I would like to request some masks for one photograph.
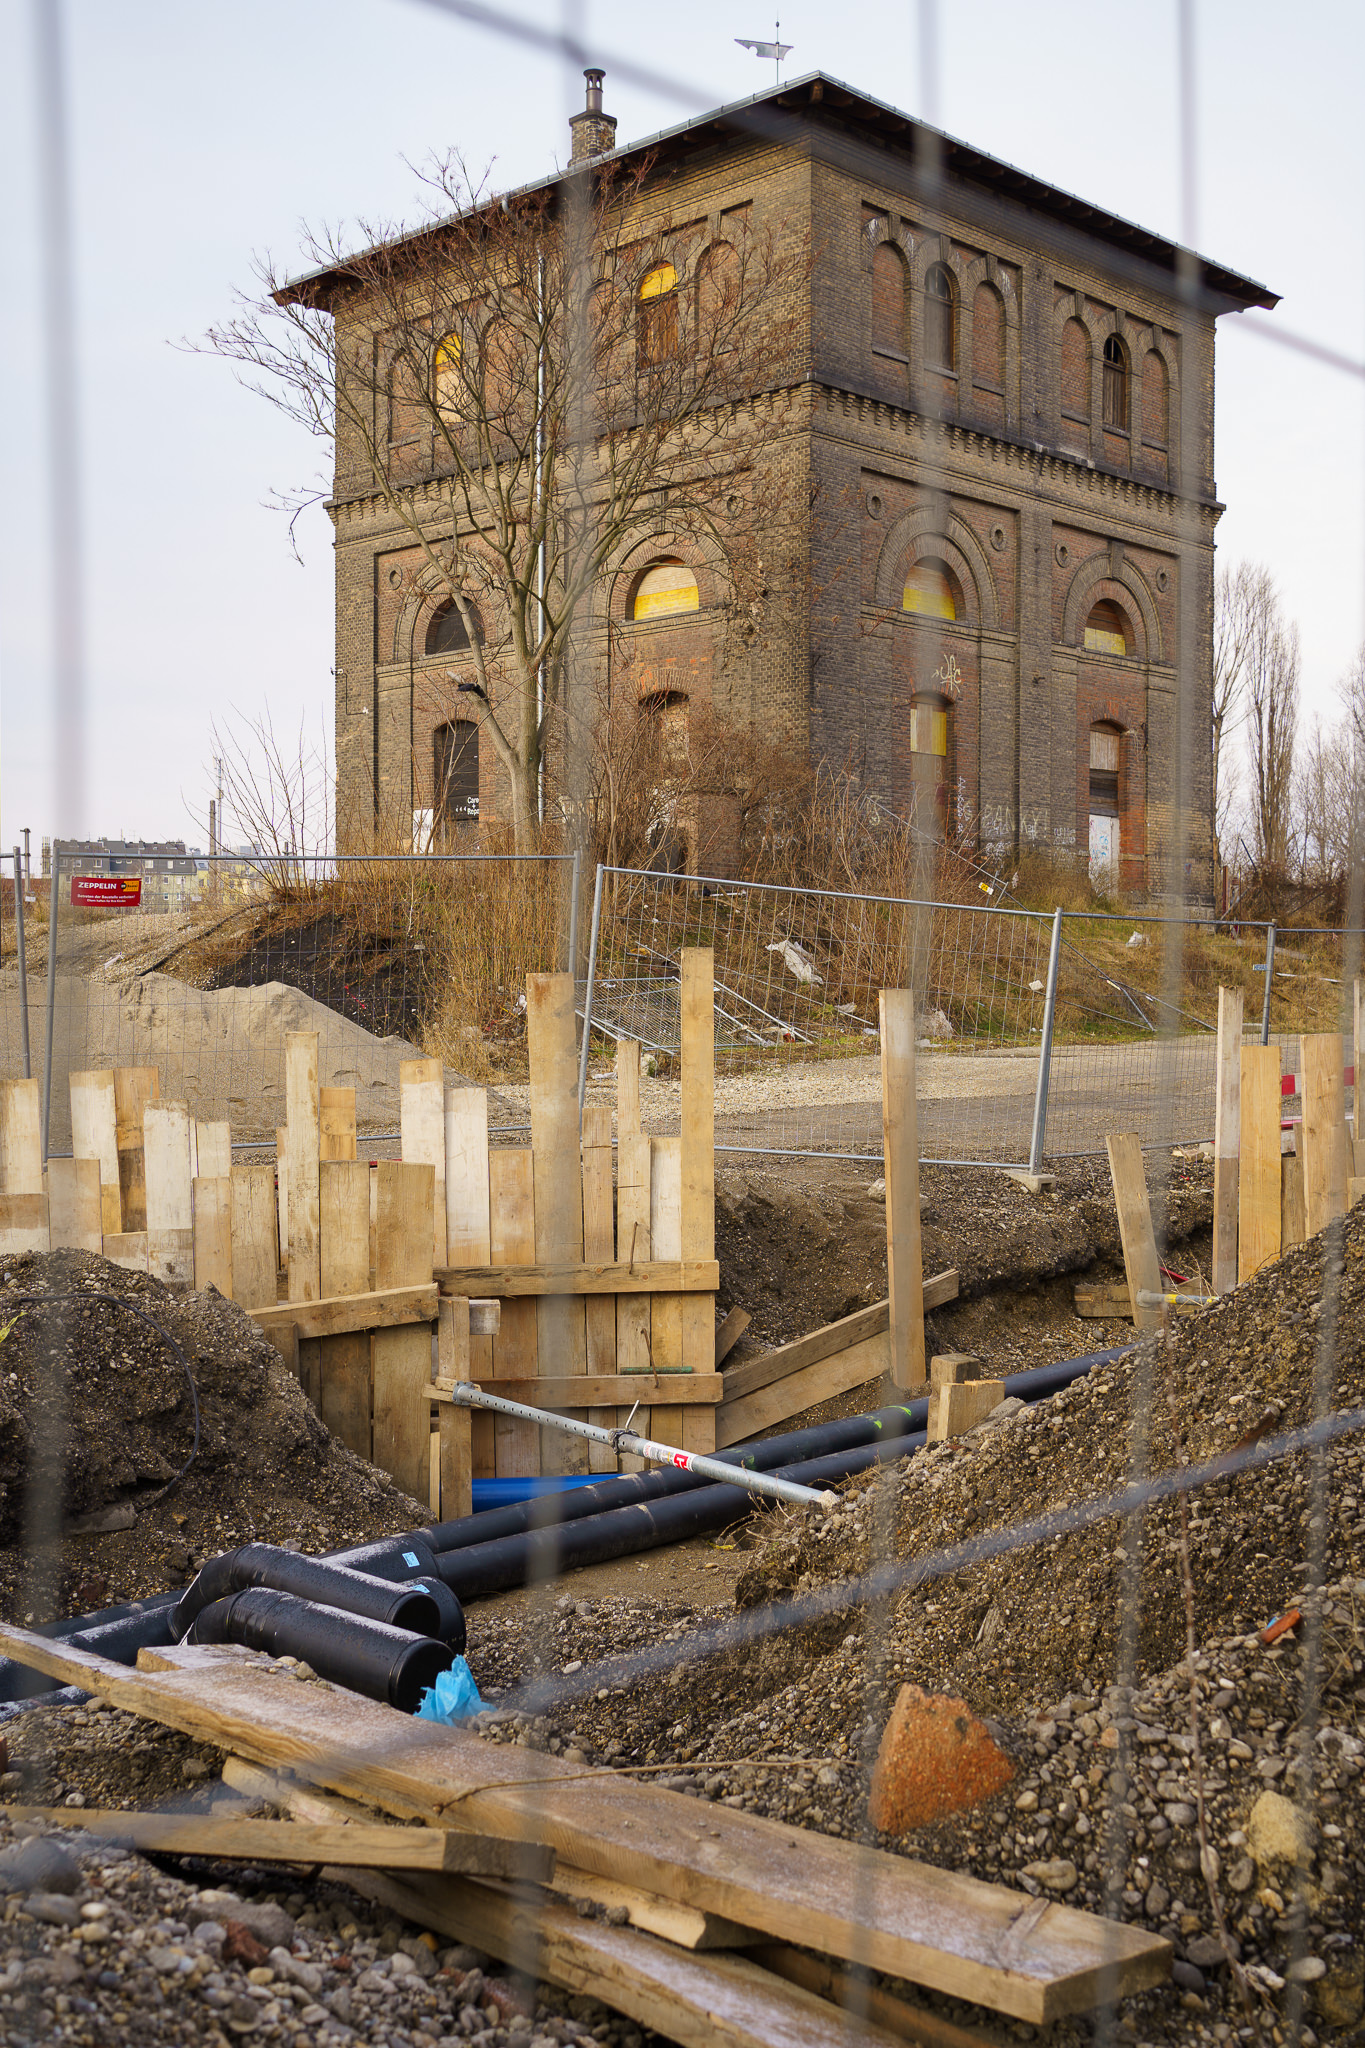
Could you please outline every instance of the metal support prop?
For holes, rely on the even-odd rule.
[[[15,913],[17,960],[20,990],[20,1027],[24,1079],[31,1079],[31,1059],[25,943],[24,880],[21,849],[16,844],[13,850],[15,882]]]
[[[1268,928],[1267,937],[1267,949],[1265,965],[1265,982],[1260,1042],[1263,1046],[1268,1045],[1270,1032],[1270,1007],[1276,945],[1276,924],[1272,921]]]
[[[1057,907],[1054,914],[1047,974],[1044,1011],[1028,1169],[1030,1173],[1037,1174],[1041,1169],[1045,1134],[1063,914],[1061,907]]]
[[[49,911],[44,1064],[42,1155],[44,1166],[48,1160],[51,1108],[58,917],[59,913],[61,862],[58,843],[53,839],[49,885]]]
[[[571,861],[569,918],[568,923],[568,971],[576,980],[578,961],[578,936],[581,865],[581,850],[575,847]]]
[[[434,1398],[462,1406],[484,1409],[554,1428],[606,1445],[618,1454],[627,1453],[657,1464],[667,1465],[722,1484],[736,1486],[753,1493],[799,1505],[833,1506],[838,1498],[830,1491],[820,1491],[780,1478],[639,1437],[627,1428],[609,1430],[577,1419],[496,1396],[469,1382],[439,1383]]]
[[[580,1123],[586,1092],[593,998],[603,893],[604,867],[599,862],[596,872],[589,944],[578,1083]]]
[[[1137,1289],[1135,1295],[1135,1306],[1142,1308],[1155,1308],[1172,1307],[1194,1309],[1216,1306],[1222,1297],[1215,1295],[1195,1295],[1178,1292],[1162,1292],[1146,1289]]]

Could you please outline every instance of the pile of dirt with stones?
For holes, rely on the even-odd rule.
[[[206,1558],[245,1540],[285,1543],[316,1553],[412,1527],[428,1518],[425,1509],[330,1435],[277,1353],[243,1311],[213,1290],[193,1294],[80,1252],[5,1260],[0,1283],[0,1616],[22,1622],[84,1613],[184,1583]]]

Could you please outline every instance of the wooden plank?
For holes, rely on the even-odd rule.
[[[473,1437],[473,1411],[444,1401],[439,1408],[439,1457],[437,1519],[452,1519],[472,1513]],[[471,1375],[471,1342],[468,1301],[462,1297],[443,1299],[439,1305],[437,1382],[468,1380]]]
[[[583,1258],[582,1180],[577,1089],[575,985],[571,974],[532,974],[526,984],[532,1154],[534,1163],[536,1262],[547,1265],[575,1263]],[[538,1357],[559,1376],[587,1371],[585,1316],[582,1303],[569,1293],[541,1296],[537,1303]],[[541,1440],[542,1470],[547,1473],[581,1473],[588,1469],[587,1445],[554,1431]]]
[[[618,1272],[623,1266],[627,1277],[650,1265],[651,1140],[641,1132],[632,1132],[618,1138],[617,1239]],[[648,1373],[651,1368],[651,1296],[626,1291],[624,1286],[617,1290],[617,1360],[621,1374]],[[638,1457],[621,1459],[622,1470],[644,1469]],[[645,1429],[650,1425],[648,1409],[637,1419]],[[628,1410],[620,1409],[617,1416],[618,1426],[623,1426]]]
[[[40,1195],[44,1192],[43,1175],[42,1111],[40,1084],[34,1079],[0,1082],[0,1169],[3,1175],[3,1192],[13,1195]]]
[[[919,2044],[919,2048],[1014,2048],[1011,2039],[997,2029],[963,2025],[871,1982],[865,1972],[854,1972],[830,1961],[780,1943],[759,1943],[750,1950],[750,1960],[840,2007],[865,2015],[870,2023],[883,2027],[900,2040]]]
[[[615,1226],[613,1200],[611,1110],[608,1104],[589,1103],[584,1106],[582,1122],[583,1260],[615,1262]],[[616,1302],[610,1295],[596,1295],[585,1300],[586,1368],[589,1377],[616,1374]],[[588,1469],[598,1472],[615,1472],[618,1460],[608,1445],[588,1444]],[[600,1428],[615,1427],[615,1409],[590,1407],[587,1420]]]
[[[1212,1259],[1212,1289],[1219,1294],[1228,1292],[1238,1283],[1237,1238],[1239,1203],[1240,1105],[1241,1052],[1243,1027],[1243,992],[1220,986],[1215,1063],[1214,1217]]]
[[[1342,1069],[1343,1063],[1342,1037],[1337,1033],[1306,1035],[1301,1039],[1303,1123],[1301,1128],[1306,1232],[1310,1238],[1345,1213],[1348,1174]]]
[[[443,1292],[492,1297],[506,1300],[562,1294],[599,1295],[714,1293],[720,1282],[718,1261],[637,1258],[634,1263],[497,1264],[478,1267],[440,1269],[435,1276]],[[644,1232],[637,1228],[633,1236],[637,1247],[643,1242]],[[677,1140],[655,1140],[660,1143],[677,1145]]]
[[[415,1499],[425,1500],[428,1492],[431,1427],[428,1393],[432,1376],[431,1335],[428,1323],[413,1326],[377,1328],[373,1337],[373,1460]],[[435,1170],[427,1163],[380,1161],[378,1171],[378,1232],[376,1278],[380,1291],[431,1284]]]
[[[197,1292],[212,1286],[226,1299],[233,1300],[232,1229],[232,1180],[230,1174],[219,1176],[199,1176],[193,1183],[193,1285]]]
[[[1004,1380],[975,1380],[946,1384],[931,1394],[926,1427],[926,1442],[939,1442],[964,1433],[976,1427],[1006,1398]]]
[[[437,1058],[400,1061],[400,1126],[402,1159],[407,1163],[430,1164],[434,1172],[433,1265],[439,1267],[447,1264],[445,1111],[442,1064]]]
[[[276,1176],[278,1219],[278,1265],[286,1272],[286,1285],[289,1260],[288,1201],[288,1130],[283,1126],[276,1129]]]
[[[1290,1153],[1281,1157],[1281,1252],[1306,1240],[1303,1167],[1303,1161],[1296,1153]]]
[[[447,1237],[449,1266],[486,1265],[491,1261],[489,1210],[489,1157],[486,1090],[451,1088],[445,1094]],[[493,1418],[488,1414],[470,1417],[472,1471],[475,1478],[495,1475],[495,1436]],[[484,1377],[493,1375],[492,1340],[471,1336],[471,1371]]]
[[[549,1409],[564,1410],[582,1406],[589,1397],[594,1404],[633,1405],[637,1400],[658,1399],[675,1404],[715,1406],[725,1398],[725,1377],[719,1373],[646,1375],[537,1376],[533,1379],[514,1380],[499,1378],[476,1381],[489,1393]],[[574,1399],[581,1379],[581,1399]]]
[[[173,1647],[156,1652],[160,1671],[131,1671],[72,1644],[0,1624],[0,1652],[59,1681],[96,1693],[119,1708],[271,1767],[292,1768],[323,1788],[370,1801],[405,1819],[459,1825],[481,1836],[543,1842],[572,1867],[724,1915],[765,1935],[980,2003],[1037,2026],[1158,1983],[1169,1974],[1171,1948],[1154,1933],[911,1859],[718,1805],[703,1808],[685,1795],[522,1748],[490,1744],[471,1732],[434,1726],[326,1684],[302,1686],[267,1660],[239,1651]],[[471,1924],[464,1938],[488,1946]]]
[[[1139,1290],[1159,1292],[1161,1283],[1140,1141],[1135,1133],[1108,1135],[1106,1143],[1130,1298],[1135,1301]],[[1134,1323],[1138,1329],[1158,1327],[1162,1318],[1159,1309],[1135,1308]]]
[[[187,1283],[192,1279],[192,1185],[190,1151],[190,1118],[187,1104],[152,1102],[144,1112],[145,1205],[149,1243],[149,1270],[158,1274],[158,1239],[166,1259],[172,1258],[172,1239],[183,1236],[186,1267],[183,1277]]]
[[[114,1073],[112,1069],[71,1072],[70,1091],[73,1154],[76,1159],[92,1159],[98,1163],[101,1198],[101,1234],[117,1234],[123,1231]]]
[[[889,1330],[889,1299],[884,1299],[809,1334],[726,1371],[727,1398],[739,1398]],[[922,1292],[926,1310],[938,1308],[959,1297],[959,1269],[951,1268],[925,1279]]]
[[[437,1319],[439,1295],[433,1281],[406,1287],[376,1290],[362,1295],[338,1297],[312,1302],[276,1302],[250,1312],[265,1335],[289,1325],[306,1341],[358,1330],[378,1330],[433,1323]]]
[[[1348,1182],[1347,1205],[1348,1211],[1356,1206],[1365,1196],[1365,1176],[1356,1176],[1352,1175]]]
[[[99,1160],[86,1158],[51,1158],[47,1172],[50,1243],[53,1251],[66,1248],[98,1254],[102,1251],[102,1196]]]
[[[1240,1137],[1238,1282],[1245,1281],[1280,1254],[1281,1176],[1280,1120],[1281,1116],[1280,1053],[1278,1046],[1243,1046],[1240,1057],[1241,1133]]]
[[[489,1154],[490,1228],[491,1256],[501,1264],[533,1259],[535,1252],[535,1196],[532,1154],[521,1148],[498,1148]],[[501,1327],[493,1346],[493,1377],[527,1380],[538,1375],[536,1303],[530,1299],[515,1299],[505,1302]],[[493,1417],[495,1469],[497,1476],[539,1476],[541,1468],[538,1426],[511,1418]]]
[[[147,1234],[145,1230],[137,1232],[126,1232],[106,1235],[103,1240],[102,1251],[105,1259],[125,1270],[148,1272],[148,1253]]]
[[[681,1220],[682,1198],[680,1137],[653,1137],[651,1142],[651,1244],[655,1263],[677,1262],[675,1270],[680,1269],[682,1261]],[[668,1372],[682,1368],[682,1305],[676,1293],[655,1292],[651,1301],[651,1362],[655,1372]],[[647,1433],[671,1444],[680,1444],[682,1412],[677,1404],[653,1408]]]
[[[931,1391],[940,1391],[944,1386],[982,1379],[982,1361],[976,1354],[948,1353],[936,1355],[930,1359],[929,1380]]]
[[[197,1178],[230,1178],[232,1169],[231,1125],[226,1121],[196,1121],[195,1127]]]
[[[1074,1306],[1077,1317],[1097,1319],[1132,1319],[1133,1310],[1130,1291],[1126,1281],[1111,1283],[1078,1284],[1074,1290]]]
[[[147,1228],[145,1184],[144,1116],[147,1106],[159,1099],[159,1073],[155,1067],[115,1068],[116,1141],[118,1150],[122,1227],[125,1232],[144,1232]]]
[[[341,1157],[319,1161],[320,1283],[325,1301],[367,1296],[370,1280],[369,1162]],[[371,1346],[368,1325],[323,1337],[319,1349],[319,1413],[330,1431],[357,1455],[369,1460],[372,1449],[371,1408]]]
[[[291,1301],[314,1300],[320,1297],[318,1038],[317,1032],[286,1033],[285,1050],[286,1108],[286,1159],[288,1179],[288,1290]]]
[[[343,1858],[352,1866],[430,1872],[455,1872],[547,1883],[554,1874],[554,1853],[536,1844],[519,1844],[434,1827],[366,1824],[362,1821],[312,1823],[296,1820],[267,1820],[206,1813],[143,1812],[114,1809],[24,1808],[11,1810],[15,1817],[68,1828],[74,1826],[100,1839],[158,1853],[266,1862],[321,1863]]]
[[[192,1288],[194,1276],[194,1236],[192,1227],[183,1229],[149,1229],[146,1234],[148,1251],[147,1271],[165,1284]]]
[[[726,1918],[618,1882],[610,1878],[592,1875],[559,1863],[550,1884],[551,1891],[573,1901],[586,1900],[606,1911],[624,1911],[627,1924],[692,1951],[745,1947],[754,1941],[754,1930]]]
[[[714,1119],[714,954],[710,948],[683,948],[681,956],[681,1252],[683,1257],[709,1261],[715,1258]],[[680,1303],[681,1361],[686,1369],[703,1373],[714,1369],[715,1301],[700,1296]],[[714,1418],[709,1409],[691,1409],[682,1413],[681,1447],[705,1455],[714,1451]]]
[[[891,1365],[889,1332],[885,1328],[832,1356],[807,1366],[747,1395],[735,1397],[729,1393],[729,1375],[723,1375],[727,1388],[726,1397],[716,1413],[716,1444],[719,1449],[762,1435],[809,1408],[890,1374]]]
[[[921,1388],[925,1379],[924,1315],[915,1060],[914,997],[910,990],[886,990],[879,995],[883,1097],[883,1133],[890,1320],[890,1347],[893,1385],[905,1391]]]
[[[319,1087],[319,1161],[338,1162],[357,1161],[356,1095],[354,1087]]]
[[[9,1194],[0,1194],[0,1256],[18,1256],[28,1252],[47,1254],[50,1248],[47,1194],[41,1193]]]
[[[736,1306],[729,1311],[715,1332],[714,1351],[714,1364],[718,1370],[740,1339],[752,1320],[748,1311]]]
[[[637,1041],[622,1040],[617,1042],[615,1062],[617,1097],[617,1135],[618,1149],[622,1138],[641,1134],[640,1089],[641,1046]]]
[[[274,1305],[278,1291],[279,1252],[274,1165],[270,1161],[233,1166],[231,1208],[233,1299],[248,1310]]]

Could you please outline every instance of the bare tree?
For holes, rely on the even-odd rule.
[[[1365,845],[1365,653],[1362,649],[1338,687],[1342,715],[1330,725],[1316,719],[1295,775],[1295,812],[1300,866],[1304,881],[1317,885],[1344,884]]]
[[[211,728],[213,755],[221,765],[224,814],[217,819],[220,842],[226,837],[225,817],[231,817],[251,852],[246,858],[272,887],[285,891],[305,885],[311,866],[305,858],[331,851],[333,815],[333,789],[326,745],[313,740],[302,720],[296,739],[280,738],[268,710],[255,721],[239,717]]]
[[[1250,780],[1251,824],[1256,859],[1260,868],[1285,874],[1292,854],[1293,783],[1300,675],[1299,635],[1297,625],[1283,621],[1272,585],[1269,602],[1256,608],[1243,665]]]
[[[1219,570],[1215,580],[1212,690],[1211,699],[1212,795],[1214,829],[1219,848],[1227,844],[1237,792],[1236,758],[1229,745],[1240,729],[1246,713],[1245,695],[1249,657],[1278,603],[1272,579],[1265,566],[1244,561],[1233,568]]]
[[[476,719],[507,775],[516,847],[535,844],[543,766],[558,751],[561,787],[588,779],[563,753],[584,744],[588,683],[574,702],[583,612],[605,569],[651,533],[699,536],[727,509],[725,545],[737,614],[751,602],[780,525],[795,509],[766,483],[763,448],[788,428],[781,391],[795,385],[806,249],[774,229],[737,227],[722,244],[709,244],[704,224],[679,225],[658,210],[647,165],[582,168],[539,190],[497,199],[452,156],[429,173],[423,215],[415,225],[361,228],[366,247],[352,254],[334,231],[309,234],[304,244],[311,275],[293,282],[271,262],[258,265],[260,287],[205,344],[238,365],[247,382],[334,449],[336,496],[376,495],[421,555],[423,587],[453,602],[468,638],[474,681],[463,685],[459,715]]]

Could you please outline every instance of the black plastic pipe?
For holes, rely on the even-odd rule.
[[[442,1581],[394,1583],[327,1560],[313,1558],[272,1545],[254,1542],[224,1553],[206,1563],[175,1607],[170,1624],[175,1640],[182,1640],[199,1613],[212,1602],[249,1587],[269,1587],[364,1618],[379,1621],[409,1633],[448,1641],[457,1655],[465,1648],[465,1623],[459,1602]]]
[[[189,1638],[194,1643],[236,1643],[279,1657],[289,1655],[307,1663],[320,1677],[411,1714],[423,1695],[453,1663],[455,1654],[446,1644],[270,1588],[253,1587],[216,1601],[198,1613]]]

